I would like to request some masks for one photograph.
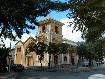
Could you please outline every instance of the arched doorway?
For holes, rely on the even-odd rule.
[[[58,56],[56,54],[54,57],[54,64],[57,65],[58,63]]]

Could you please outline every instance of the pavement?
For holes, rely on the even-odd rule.
[[[16,79],[105,79],[105,66],[100,66],[96,67],[89,67],[91,68],[87,67],[81,67],[75,68],[73,69],[72,67],[72,71],[66,70],[62,70],[48,71],[44,70],[46,71],[43,70],[43,71],[38,70],[40,71],[32,70],[25,70],[25,71],[18,74],[17,73]]]
[[[105,79],[105,75],[104,77],[105,73],[105,69],[99,69],[95,70],[87,71],[83,72],[85,71],[77,72],[50,72],[40,71],[42,72],[38,71],[24,72],[17,74],[17,75],[16,79]]]
[[[62,70],[58,71],[60,70],[52,71],[46,71],[48,72],[44,71],[40,71],[30,70],[25,70],[24,72],[18,73],[18,74],[14,72],[0,73],[0,79],[15,79],[16,76],[16,79],[82,79],[80,78],[85,79],[105,79],[105,65],[101,66],[95,67],[89,67],[91,68],[87,67],[80,67],[73,69],[69,71],[70,70]],[[91,73],[90,77],[89,76],[90,72]],[[89,78],[87,78],[85,77],[89,77]],[[76,74],[76,78],[75,76]],[[93,74],[94,73],[96,74]],[[44,77],[45,76],[47,77]]]

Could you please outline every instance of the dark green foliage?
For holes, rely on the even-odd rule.
[[[50,42],[47,48],[47,51],[49,55],[49,64],[48,65],[50,69],[50,66],[51,62],[50,64],[51,58],[51,54],[55,55],[58,54],[58,50],[59,50],[57,46],[57,44]]]
[[[40,59],[41,66],[42,68],[42,61],[44,58],[44,54],[46,53],[47,49],[47,45],[42,42],[38,42],[35,46],[36,53],[39,55],[40,55],[39,61]]]
[[[101,40],[96,40],[95,45],[95,54],[96,52],[95,57],[96,55],[95,59],[96,61],[101,62],[102,62],[104,57],[105,57],[105,50],[104,52],[105,49],[103,43],[104,43],[104,39],[99,39]]]
[[[56,43],[58,44],[54,43],[49,43],[47,51],[48,51],[48,53],[52,54],[56,54],[67,53],[68,51],[69,45],[66,43]]]
[[[82,36],[82,37],[86,39],[86,41],[91,41],[95,40],[100,37],[102,37],[102,35],[105,31],[105,7],[104,5],[105,1],[103,0],[70,0],[69,4],[72,4],[72,8],[70,8],[71,12],[71,13],[68,14],[69,19],[70,18],[74,18],[74,29],[79,30],[83,33]]]
[[[85,45],[83,44],[81,44],[77,46],[77,54],[78,54],[80,58],[84,58],[82,57],[87,58],[87,55],[88,51]]]
[[[20,64],[12,64],[10,67],[12,71],[18,72],[22,72],[24,70],[24,66],[23,66]]]
[[[58,45],[59,47],[58,46],[59,50],[60,55],[62,53],[63,54],[68,53],[68,48],[69,50],[70,45],[66,43],[62,43]]]
[[[39,55],[44,54],[47,50],[47,45],[42,42],[37,42],[39,43],[35,44],[35,49],[37,54]]]
[[[37,55],[40,55],[39,59],[41,64],[41,68],[42,66],[42,61],[44,58],[44,53],[48,52],[47,51],[47,45],[45,43],[41,42],[36,43],[36,44],[32,42],[26,47],[26,54],[30,54],[29,53],[34,51],[34,53],[35,51]]]
[[[92,61],[94,58],[94,54],[96,53],[91,50],[93,48],[89,46],[91,45],[89,44],[82,43],[82,45],[81,43],[78,47],[77,45],[77,54],[79,55],[79,59],[87,59],[89,61],[88,65],[89,67],[92,66]]]
[[[66,3],[62,3],[59,1],[55,1],[55,2],[51,0],[0,0],[0,28],[1,32],[0,33],[0,37],[2,36],[6,38],[11,38],[15,39],[15,37],[18,36],[20,38],[23,33],[29,33],[29,29],[35,29],[35,25],[38,25],[37,17],[41,16],[45,16],[49,13],[50,13],[51,10],[64,11],[66,9],[65,5],[66,7]],[[27,21],[32,24],[36,24],[33,26],[28,24]],[[13,33],[14,32],[16,33],[16,36]]]
[[[94,61],[102,63],[100,62],[102,62],[104,57],[105,57],[105,53],[103,43],[105,43],[101,40],[103,39],[98,39],[100,40],[97,40],[93,42],[83,43],[78,46],[77,47],[77,55],[78,53],[80,60],[81,58],[84,59],[84,58],[89,60],[89,66],[93,65],[92,64],[92,60],[96,60]]]
[[[0,72],[4,72],[8,70],[6,70],[7,64],[7,56],[9,56],[9,49],[5,48],[0,48]]]
[[[50,67],[51,54],[55,55],[55,56],[63,53],[63,54],[68,52],[68,49],[69,45],[65,43],[52,43],[50,42],[47,48],[47,52],[49,53],[49,69]]]
[[[26,54],[29,54],[31,52],[36,51],[35,48],[35,44],[36,43],[32,42],[31,43],[30,42],[26,48]]]
[[[58,53],[59,48],[58,50],[58,45],[56,43],[52,43],[50,42],[48,46],[47,50],[49,54],[58,54],[59,52]]]
[[[35,26],[29,25],[28,25],[27,21],[32,24],[38,25],[37,17],[41,16],[45,16],[53,10],[58,11],[64,11],[68,9],[70,10],[70,13],[68,13],[68,17],[70,18],[74,18],[74,29],[82,31],[83,34],[82,35],[83,38],[86,38],[87,41],[92,40],[94,40],[98,38],[99,37],[101,37],[105,30],[105,11],[105,4],[104,6],[105,1],[103,0],[70,0],[67,2],[61,3],[63,2],[58,1],[46,0],[12,0],[11,1],[5,0],[1,0],[0,3],[0,31],[1,29],[0,37],[2,36],[6,38],[13,38],[14,40],[15,36],[14,37],[13,32],[16,32],[16,36],[21,37],[21,36],[24,32],[29,33],[29,29],[35,29]]]

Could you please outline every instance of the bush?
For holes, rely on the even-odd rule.
[[[14,64],[10,66],[11,70],[17,72],[22,72],[24,70],[24,66],[23,66],[20,64]]]
[[[7,68],[3,67],[0,67],[0,73],[4,73],[7,72]]]

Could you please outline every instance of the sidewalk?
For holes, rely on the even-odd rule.
[[[15,79],[16,73],[12,72],[8,72],[4,73],[0,73],[0,79]]]
[[[78,70],[81,71],[88,71],[101,69],[105,69],[105,66],[99,65],[101,66],[91,67],[78,67]]]

